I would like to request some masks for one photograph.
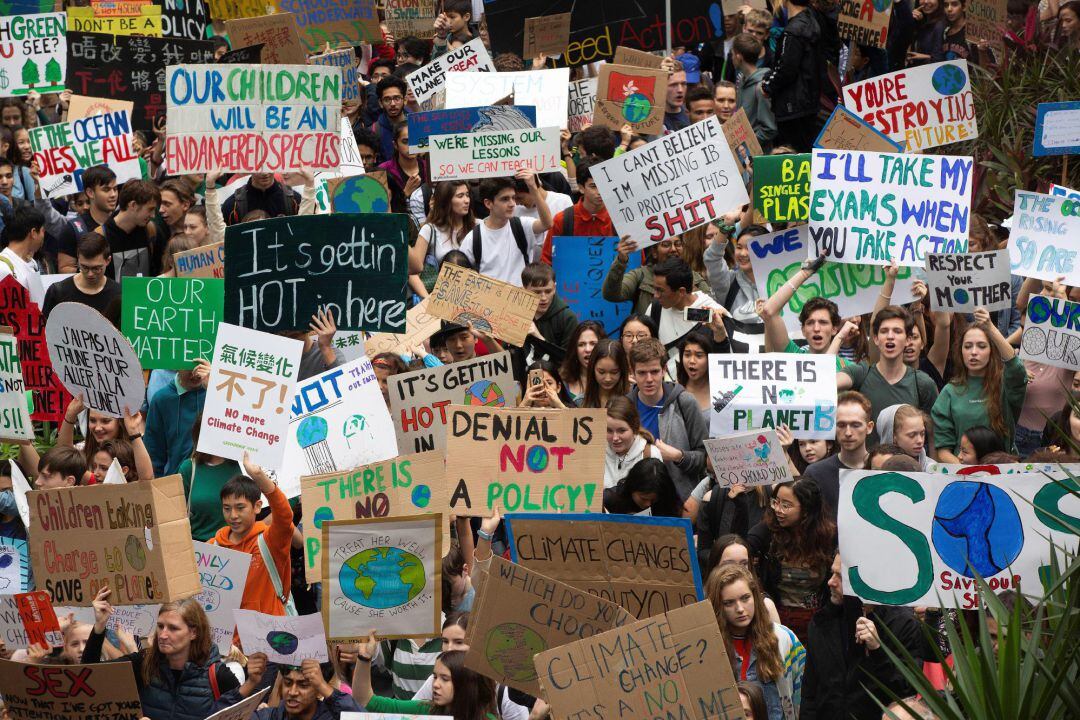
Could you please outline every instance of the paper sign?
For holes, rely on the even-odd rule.
[[[234,619],[232,611],[240,608],[252,558],[251,554],[193,540],[197,568],[202,589],[197,598],[205,610],[210,623],[214,641],[223,657],[230,651],[234,638]]]
[[[441,579],[443,514],[437,513],[407,518],[390,517],[324,522],[322,527],[323,553],[323,583],[322,610],[326,625],[326,635],[330,642],[364,642],[373,627],[378,627],[381,639],[430,638],[438,635],[441,628],[442,583]]]
[[[433,38],[434,34],[434,22],[438,12],[438,5],[437,0],[385,0],[385,21],[391,33],[396,39],[411,36],[423,39]]]
[[[1080,201],[1062,197],[1017,190],[1014,197],[1013,219],[1009,245],[1012,272],[1022,276],[1051,281],[1063,276],[1065,285],[1080,285],[1080,268],[1077,263],[1077,252],[1080,247]]]
[[[68,391],[74,395],[80,395],[88,408],[115,418],[122,418],[126,412],[138,412],[144,400],[145,388],[141,365],[130,344],[101,314],[81,303],[63,302],[52,308],[46,328],[46,339],[51,360],[57,375]]]
[[[369,173],[346,177],[330,177],[324,181],[331,211],[335,214],[353,213],[360,214],[387,213],[390,209],[390,193],[386,179],[386,171],[379,170]]]
[[[1080,304],[1041,295],[1032,295],[1029,300],[1020,348],[1022,358],[1047,365],[1074,370],[1080,370],[1080,330],[1077,325],[1080,314]]]
[[[377,517],[400,517],[445,511],[449,506],[445,483],[443,453],[430,452],[413,455],[406,455],[339,472],[301,477],[301,503],[312,520],[304,523],[305,571],[310,583],[318,581],[322,573],[322,524],[328,520],[361,519]],[[446,523],[444,535],[444,544],[450,540]]]
[[[860,2],[860,0],[843,0],[840,4],[840,11],[837,23],[838,35],[845,40],[874,48],[885,48],[892,9],[892,2]]]
[[[553,253],[552,264],[556,277],[558,296],[566,302],[582,322],[589,320],[599,322],[610,335],[614,335],[622,322],[631,312],[631,303],[613,303],[602,298],[601,293],[602,284],[615,258],[619,237],[607,237],[555,236],[553,240]],[[640,253],[632,253],[626,269],[631,270],[640,266]]]
[[[763,151],[751,125],[744,109],[740,107],[726,122],[722,123],[722,128],[730,150],[740,171],[743,184],[749,188],[752,171],[752,157],[763,155]]]
[[[29,567],[30,569],[28,542],[22,539],[0,536],[0,593],[17,593],[27,591],[29,584]]]
[[[104,115],[125,110],[130,118],[134,115],[134,103],[130,101],[108,98],[97,98],[78,95],[71,95],[66,119],[68,122],[96,115]]]
[[[419,715],[415,714],[383,713],[366,713],[346,712],[341,714],[340,720],[443,720],[444,716]]]
[[[557,172],[561,167],[559,156],[560,130],[557,126],[533,129],[461,133],[450,135],[433,135],[429,137],[432,181],[464,180],[514,176],[523,169],[538,173]]]
[[[967,60],[951,60],[890,73],[844,86],[844,103],[855,113],[896,142],[905,143],[908,150],[921,150],[973,139],[979,136]]]
[[[1080,154],[1080,101],[1069,101],[1071,102],[1041,103],[1037,106],[1033,156],[1039,156]]]
[[[360,93],[358,78],[358,69],[355,62],[356,56],[353,50],[351,48],[312,56],[309,60],[309,64],[328,67],[337,67],[341,73],[342,80],[341,91],[341,100],[345,102],[355,101],[359,99]]]
[[[812,258],[824,251],[831,260],[848,263],[888,264],[894,258],[900,265],[923,267],[927,253],[962,253],[967,251],[969,229],[973,159],[969,157],[934,155],[910,155],[814,149],[812,162],[809,225]]]
[[[30,512],[31,557],[35,578],[56,605],[89,606],[100,588],[107,585],[113,590],[109,601],[114,605],[125,605],[168,602],[197,594],[201,588],[196,567],[181,476],[173,476],[123,485],[100,485],[35,491],[28,494]]]
[[[753,175],[754,207],[768,222],[791,222],[798,223],[807,221],[810,187],[811,154],[767,155],[753,157]]]
[[[270,5],[279,13],[292,13],[302,41],[310,53],[322,49],[328,43],[340,43],[355,46],[365,43],[373,44],[382,42],[383,38],[379,26],[373,0],[351,0],[347,2],[328,3],[324,0],[270,0]]]
[[[494,73],[495,68],[481,39],[477,37],[456,49],[434,58],[427,64],[408,75],[406,79],[418,102],[422,103],[433,96],[445,86],[448,71]]]
[[[553,56],[562,54],[566,50],[569,43],[571,20],[571,12],[525,18],[524,35],[523,57],[532,59],[542,54]]]
[[[16,594],[14,598],[21,620],[26,631],[29,644],[49,649],[62,646],[64,642],[57,616],[51,604],[49,594],[41,590],[37,591]]]
[[[571,82],[569,88],[567,128],[572,132],[579,132],[593,123],[594,110],[597,99],[598,83],[598,78],[588,78]]]
[[[265,43],[259,43],[252,46],[242,48],[238,48],[225,53],[218,60],[218,64],[257,64],[261,62],[261,54]]]
[[[207,37],[207,26],[211,24],[208,4],[198,0],[193,1],[185,0],[165,0],[162,19],[162,35],[171,38],[200,39]]]
[[[1048,194],[1058,197],[1064,197],[1075,201],[1080,200],[1080,192],[1058,185],[1051,183],[1047,191]]]
[[[836,358],[831,355],[767,353],[751,357],[710,355],[710,392],[713,402],[709,435],[716,437],[762,429],[773,429],[785,423],[796,439],[835,439],[836,384]]]
[[[477,588],[466,636],[465,666],[500,683],[534,696],[541,694],[532,658],[538,653],[589,637],[632,622],[634,618],[622,607],[494,555],[489,562],[472,571]]]
[[[932,473],[859,471],[842,471],[838,516],[839,547],[845,591],[873,604],[974,609],[979,603],[975,575],[981,576],[995,592],[1042,587],[1041,570],[1049,564],[1051,547],[1070,554],[1077,550],[1077,537],[1066,525],[1073,522],[1068,509],[1061,504],[1071,491],[1042,473],[969,477]]]
[[[837,105],[823,127],[814,144],[815,148],[884,152],[903,152],[903,145],[894,141],[866,122],[842,105]]]
[[[566,127],[568,113],[568,98],[569,68],[511,72],[490,72],[480,75],[452,70],[446,73],[446,108],[474,107],[481,105],[492,105],[512,94],[514,104],[536,107],[536,127]]]
[[[620,45],[615,50],[612,64],[621,65],[627,65],[645,68],[659,69],[662,65],[664,58],[653,53],[626,47]]]
[[[117,173],[117,181],[121,186],[126,180],[142,178],[141,164],[133,146],[132,127],[128,113],[124,111],[115,111],[102,115],[96,115],[67,122],[45,125],[29,129],[33,158],[41,168],[41,184],[43,192],[49,197],[59,197],[83,190],[81,176],[86,169],[97,165],[106,164]]]
[[[621,65],[604,64],[600,67],[594,111],[594,124],[618,131],[628,123],[636,134],[653,135],[662,133],[666,98],[668,73],[663,70]]]
[[[12,328],[18,341],[21,370],[27,388],[32,392],[34,409],[30,419],[54,422],[61,422],[71,397],[53,368],[45,338],[45,322],[38,305],[31,300],[28,291],[9,273],[0,279],[0,324]]]
[[[168,135],[166,139],[165,160],[170,175],[212,171],[231,172],[288,172],[302,170],[337,170],[340,160],[340,114],[343,78],[340,69],[333,67],[265,65],[174,65],[167,68]]]
[[[712,117],[592,167],[592,175],[603,197],[619,236],[630,235],[644,248],[708,222],[733,209],[749,202],[735,159],[722,142],[723,133],[719,118]]]
[[[0,37],[3,43],[3,50],[0,54],[0,97],[25,96],[31,91],[42,94],[64,91],[67,66],[67,26],[65,13],[61,12],[30,14],[10,14],[6,13],[0,16]]]
[[[774,431],[770,429],[704,440],[705,448],[712,463],[714,476],[721,487],[729,487],[733,485],[753,486],[758,485],[771,485],[791,480],[787,456]]]
[[[407,118],[409,130],[409,145],[411,154],[427,152],[429,148],[429,137],[433,135],[445,135],[474,132],[523,130],[535,127],[536,113],[535,107],[500,105],[469,108],[448,109],[410,113]]]
[[[270,662],[299,667],[304,659],[315,659],[321,663],[330,661],[321,616],[317,613],[300,616],[274,616],[251,610],[238,609],[233,611],[238,635],[247,655],[257,652],[265,653]]]
[[[0,594],[0,641],[3,641],[7,650],[26,649],[30,644],[25,627],[19,615],[18,609],[13,594]]]
[[[0,326],[0,439],[15,441],[33,440],[34,436],[27,399],[27,391],[20,362],[17,337],[11,333],[11,328]]]
[[[980,253],[948,254],[927,254],[926,259],[926,269],[931,311],[938,311],[970,313],[982,306],[990,311],[1010,309],[1013,305],[1009,253],[1007,249]]]
[[[31,664],[0,660],[0,692],[3,696],[6,710],[14,720],[30,720],[34,718],[63,718],[67,720],[98,720],[104,716],[112,720],[140,720],[143,716],[132,664],[128,662],[57,666]]]
[[[204,278],[224,278],[224,241],[173,254],[177,277]]]
[[[441,328],[441,319],[429,313],[427,309],[427,298],[408,310],[406,314],[406,326],[404,334],[384,333],[373,334],[365,341],[360,341],[365,353],[372,358],[383,352],[392,352],[397,353],[417,346],[423,343]]]
[[[244,47],[260,44],[264,45],[261,56],[262,62],[273,65],[281,64],[304,65],[307,59],[307,52],[301,41],[295,16],[287,11],[270,15],[259,14],[261,16],[226,20],[225,25],[227,34],[233,46]]]
[[[452,264],[444,264],[428,299],[428,310],[432,315],[463,326],[472,323],[474,329],[491,334],[496,338],[517,346],[522,345],[532,323],[539,300],[537,295],[529,291]]]
[[[601,717],[645,718],[650,716],[708,720],[719,718],[743,720],[742,705],[732,672],[724,636],[717,625],[717,614],[710,602],[701,602],[538,654],[534,661],[540,687],[555,718]],[[652,677],[630,668],[666,668]]]
[[[158,278],[124,277],[122,281],[123,299],[121,326],[124,335],[130,340],[143,368],[190,369],[198,359],[207,359],[212,355],[218,324],[223,320],[224,280],[193,278]]]
[[[284,460],[277,474],[278,485],[288,498],[301,494],[301,476],[322,474],[345,470],[396,456],[398,452],[394,425],[388,412],[371,361],[364,356],[358,359],[297,383],[294,393]]]
[[[235,704],[219,711],[208,717],[207,720],[249,720],[253,717],[255,712],[271,689],[270,687],[265,687]]]
[[[120,36],[143,36],[162,37],[162,7],[146,4],[138,7],[138,14],[113,15],[101,15],[93,7],[72,7],[67,10],[70,29],[75,32],[89,32]]]

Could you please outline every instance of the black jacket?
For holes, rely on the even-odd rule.
[[[762,89],[771,100],[774,116],[780,122],[818,114],[822,79],[825,61],[822,45],[823,32],[814,12],[807,8],[788,22],[781,36],[775,68],[762,84]]]
[[[761,521],[751,528],[747,536],[747,543],[750,549],[751,560],[754,564],[755,570],[765,592],[769,596],[779,605],[781,596],[779,588],[781,576],[781,561],[775,554],[772,547],[772,533],[765,521]],[[828,604],[828,589],[827,584],[830,570],[827,566],[824,570],[824,578],[817,594],[817,607],[823,607]]]
[[[855,641],[855,622],[866,613],[876,624],[882,644],[891,643],[890,648],[897,648],[896,641],[917,658],[922,658],[924,645],[920,625],[910,608],[881,606],[866,608],[858,598],[845,596],[843,605],[837,606],[830,602],[816,613],[809,626],[806,647],[807,658],[803,678],[800,720],[878,720],[881,716],[881,710],[874,698],[889,703],[888,694],[876,684],[875,678],[901,697],[910,695],[913,691],[882,647],[872,651]]]
[[[714,484],[711,496],[699,511],[697,525],[697,551],[703,579],[707,576],[708,563],[713,545],[718,538],[726,534],[733,533],[745,538],[751,527],[755,526],[762,518],[763,510],[756,501],[757,495],[752,489],[733,498],[729,497],[727,489]]]

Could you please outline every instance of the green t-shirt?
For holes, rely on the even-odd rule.
[[[192,463],[190,457],[182,461],[178,469],[183,479],[185,496],[188,500],[192,539],[205,542],[212,538],[219,528],[225,527],[222,510],[220,491],[227,481],[242,473],[239,464],[230,459],[216,465],[199,464],[195,469],[193,484],[192,479]]]
[[[794,341],[789,338],[788,343],[781,352],[789,353],[810,354],[809,346],[799,346]],[[847,365],[847,360],[836,354],[836,368],[838,372]]]
[[[852,389],[860,392],[868,398],[872,406],[872,420],[876,422],[880,412],[893,405],[902,404],[911,405],[929,414],[938,396],[937,386],[927,374],[908,366],[904,376],[896,384],[891,384],[879,373],[876,362],[872,367],[865,362],[846,366],[842,372],[852,379]],[[877,434],[876,429],[871,436],[871,445],[876,444]],[[894,442],[891,438],[881,442]]]

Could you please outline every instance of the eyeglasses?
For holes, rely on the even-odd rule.
[[[389,104],[403,103],[405,99],[403,96],[384,96],[380,99],[380,103]]]
[[[624,333],[620,336],[623,338],[635,342],[646,339],[651,337],[650,333],[646,332],[640,332],[638,333]]]
[[[104,272],[107,267],[107,264],[93,265],[86,265],[78,262],[78,268],[86,274],[99,274]]]
[[[785,512],[789,512],[795,509],[795,505],[791,503],[784,501],[780,501],[775,498],[771,500],[770,504],[773,509],[779,509]]]
[[[683,246],[683,242],[679,238],[674,240],[666,240],[659,243],[660,246],[669,249],[675,247],[681,248]]]

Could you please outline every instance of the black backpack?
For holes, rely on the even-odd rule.
[[[510,227],[516,243],[526,265],[531,262],[529,254],[529,250],[527,241],[525,237],[524,228],[520,218],[514,216],[509,219]],[[482,262],[481,220],[472,230],[471,237],[474,264],[477,271],[481,272]]]

